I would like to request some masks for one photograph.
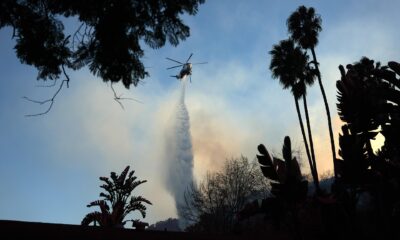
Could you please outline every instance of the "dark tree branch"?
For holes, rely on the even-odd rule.
[[[48,85],[36,85],[36,87],[48,88],[53,87],[56,85],[57,81],[57,79],[55,79],[53,83]]]
[[[78,41],[80,42],[79,36],[78,35],[82,36],[81,32],[80,34],[81,29],[85,24],[86,23],[82,23],[78,28],[73,35],[72,42],[72,49],[75,49],[75,42]]]
[[[41,101],[32,99],[25,96],[23,98],[27,100],[28,101],[42,105],[47,103],[50,102],[50,104],[46,111],[40,113],[32,114],[28,114],[24,116],[27,117],[32,117],[44,115],[48,113],[51,109],[54,103],[55,99],[63,87],[65,82],[66,85],[68,89],[69,87],[69,83],[70,79],[68,75],[65,70],[64,65],[61,65],[63,73],[65,77],[65,78],[61,83],[59,86],[59,87],[52,97],[52,98],[45,100]]]
[[[124,94],[121,94],[118,96],[114,88],[113,87],[113,83],[111,83],[110,86],[113,92],[114,96],[114,100],[120,105],[123,110],[124,108],[124,107],[121,101],[122,100],[129,100],[134,101],[140,103],[144,103],[136,99],[130,98],[126,98],[121,96]]]
[[[16,29],[14,25],[15,24],[11,24],[14,26],[12,26],[13,30],[12,37],[11,39],[13,39],[17,36],[16,33]]]
[[[84,45],[85,43],[85,41],[90,41],[92,37],[93,31],[93,27],[86,24],[87,23],[82,23],[78,28],[73,35],[72,42],[72,49],[74,50],[76,49],[76,45]],[[84,25],[84,30],[83,28]]]

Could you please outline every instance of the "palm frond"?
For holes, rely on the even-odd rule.
[[[84,217],[81,223],[81,225],[86,226],[90,225],[92,222],[94,223],[98,222],[101,227],[103,222],[103,217],[102,213],[96,211],[88,214]]]
[[[106,201],[104,200],[98,200],[94,201],[87,205],[87,207],[98,206],[100,207],[102,213],[109,213],[109,209],[110,209]]]
[[[127,175],[129,171],[129,167],[130,168],[128,165],[123,171],[119,177],[118,178],[116,182],[121,185],[123,184]]]
[[[299,47],[295,45],[294,41],[290,39],[280,41],[280,42],[272,47],[274,48],[269,52],[271,56],[271,60],[269,68],[271,70],[273,78],[278,78],[280,82],[284,89],[291,88],[299,81],[303,81],[305,75],[306,66],[308,61],[308,57]]]
[[[266,148],[263,144],[259,144],[261,145],[258,145],[258,150],[260,154],[261,155],[257,155],[258,162],[260,163],[260,167],[264,176],[269,179],[273,180],[274,181],[278,181],[279,179],[278,172],[277,174],[276,168],[272,161],[271,157],[268,152]]]
[[[142,202],[146,203],[150,205],[152,205],[152,203],[148,200],[145,198],[141,196],[132,196],[130,200],[130,204],[138,202]]]
[[[130,203],[126,209],[125,213],[128,214],[131,212],[136,211],[136,210],[140,212],[143,218],[145,218],[146,214],[146,206],[144,205],[140,202],[132,202],[134,203]]]
[[[308,8],[304,6],[299,6],[296,11],[291,14],[287,20],[288,31],[293,39],[301,45],[303,49],[314,48],[318,43],[318,37],[319,33],[322,29],[321,23],[322,21],[321,17],[316,13],[313,7]]]
[[[87,207],[98,206],[102,212],[95,212],[87,215],[82,222],[88,224],[94,221],[98,222],[102,226],[117,226],[124,225],[126,215],[133,211],[138,210],[144,218],[146,214],[146,208],[144,204],[152,205],[150,201],[140,196],[134,197],[135,196],[130,197],[134,189],[139,185],[148,181],[145,180],[137,180],[137,176],[134,176],[134,171],[129,171],[129,166],[124,169],[120,175],[113,172],[110,173],[110,179],[106,177],[100,177],[100,180],[106,183],[100,186],[107,192],[101,192],[99,196],[104,198],[104,199],[91,202]]]

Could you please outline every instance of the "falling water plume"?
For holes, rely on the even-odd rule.
[[[179,205],[183,204],[185,191],[193,182],[193,157],[190,127],[190,122],[189,115],[185,103],[185,97],[186,79],[181,79],[181,89],[178,103],[175,110],[172,124],[167,133],[166,140],[166,151],[167,169],[166,182],[168,190],[170,191],[174,198],[181,227],[187,225],[182,220],[182,215],[180,211]]]

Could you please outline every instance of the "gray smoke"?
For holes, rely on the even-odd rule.
[[[185,227],[186,223],[182,222],[182,216],[179,205],[183,204],[185,191],[193,182],[193,157],[189,116],[185,103],[185,97],[186,79],[182,79],[180,96],[172,121],[170,129],[168,129],[166,136],[166,157],[167,165],[166,184],[168,189],[174,197],[181,228]]]

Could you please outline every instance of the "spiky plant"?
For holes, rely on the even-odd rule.
[[[141,196],[131,196],[133,190],[138,186],[148,181],[145,180],[137,180],[133,170],[129,172],[129,166],[127,166],[119,176],[115,172],[111,172],[110,179],[107,177],[100,177],[99,179],[105,183],[99,187],[104,188],[105,192],[100,192],[100,196],[104,199],[94,201],[87,205],[87,207],[99,206],[100,211],[95,211],[87,214],[82,221],[81,225],[88,225],[92,223],[96,225],[97,222],[100,226],[115,227],[122,227],[129,221],[133,222],[136,220],[125,220],[126,216],[132,212],[138,210],[144,219],[146,215],[146,207],[144,203],[151,205],[151,202]]]
[[[303,179],[300,168],[298,162],[295,157],[292,156],[291,142],[289,137],[285,136],[282,152],[283,160],[279,158],[275,157],[271,158],[265,146],[261,143],[258,147],[259,154],[261,155],[257,155],[263,175],[267,178],[273,181],[271,184],[272,188],[271,191],[275,196],[283,201],[293,203],[305,199],[307,193],[308,187],[308,182]]]

